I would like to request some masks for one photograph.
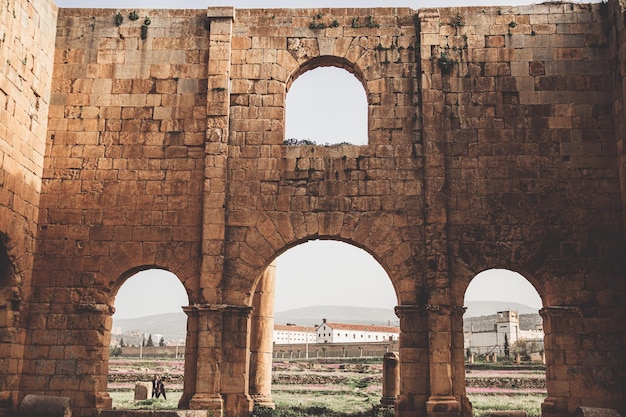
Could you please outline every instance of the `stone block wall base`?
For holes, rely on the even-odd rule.
[[[223,398],[218,394],[216,395],[212,394],[195,394],[189,402],[189,408],[192,410],[212,410],[212,417],[221,417],[223,413],[224,405]]]
[[[567,417],[570,415],[567,411],[567,401],[563,398],[547,397],[541,405],[541,417]]]
[[[438,411],[436,412],[432,411],[427,411],[426,413],[426,417],[460,417],[461,414],[460,411]]]
[[[425,417],[424,409],[424,405],[428,397],[427,395],[413,395],[401,394],[398,398],[395,403],[394,411],[396,417]]]
[[[438,397],[431,397],[426,403],[426,417],[460,417],[461,411],[461,407],[459,401],[455,397],[451,396],[442,396]]]
[[[35,395],[30,394],[25,396],[20,405],[19,414],[26,417],[71,417],[72,413],[72,410],[70,406],[70,398],[66,397]]]
[[[269,395],[251,395],[252,399],[254,403],[254,406],[257,406],[267,408],[274,410],[276,406],[272,399],[273,398]]]
[[[99,392],[97,393],[96,394],[96,408],[100,410],[111,409],[112,407],[112,399],[108,393],[106,392]]]

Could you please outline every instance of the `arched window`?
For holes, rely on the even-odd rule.
[[[311,141],[318,145],[328,145],[344,143],[355,145],[366,145],[368,141],[368,104],[364,87],[356,77],[345,69],[334,67],[318,67],[301,74],[291,85],[287,94],[286,107],[285,139],[287,144],[297,141]]]

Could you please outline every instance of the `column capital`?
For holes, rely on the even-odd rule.
[[[111,316],[116,312],[114,307],[104,303],[88,302],[79,302],[76,306],[76,310],[81,313],[86,313],[99,314]]]
[[[429,313],[439,315],[443,315],[462,316],[465,312],[467,308],[463,306],[450,305],[440,304],[425,304],[425,310]]]
[[[195,315],[215,313],[225,313],[225,312],[249,317],[251,315],[253,308],[250,306],[235,305],[221,304],[193,304],[193,305],[181,307],[188,316]]]
[[[583,317],[583,314],[581,308],[577,306],[547,306],[539,310],[539,314],[545,319],[551,317]]]
[[[402,305],[396,306],[394,310],[396,315],[400,318],[416,314],[424,313],[436,315],[443,315],[462,316],[468,307],[461,306],[438,304],[421,304],[419,305]]]
[[[399,305],[394,308],[394,311],[397,317],[400,318],[406,317],[420,313],[424,310],[422,305]]]

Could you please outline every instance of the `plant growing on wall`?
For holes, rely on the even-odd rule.
[[[437,60],[438,66],[440,67],[442,74],[447,74],[451,72],[451,71],[458,62],[457,60],[449,57],[446,51],[440,53],[440,57]]]
[[[144,40],[147,38],[148,28],[148,27],[151,23],[151,20],[147,17],[146,17],[141,27],[141,39]]]
[[[369,15],[366,20],[366,26],[370,28],[377,28],[381,26],[374,20],[373,16]]]
[[[321,20],[323,16],[322,14],[316,14],[318,15],[314,16],[312,22],[309,24],[309,28],[312,29],[321,29],[326,28],[326,24],[322,22],[320,22],[317,20]]]
[[[123,18],[122,14],[118,12],[115,16],[115,24],[116,26],[120,26],[122,23],[123,22]]]

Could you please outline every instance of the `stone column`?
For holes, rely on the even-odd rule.
[[[253,401],[249,394],[249,373],[250,359],[249,350],[250,320],[252,307],[246,306],[230,306],[224,306],[223,315],[222,352],[222,381],[221,392],[224,398],[224,404],[229,416],[246,416],[253,410]]]
[[[182,308],[188,314],[187,343],[185,357],[185,383],[183,396],[179,403],[179,407],[188,401],[188,408],[194,410],[209,410],[216,411],[218,415],[222,415],[224,404],[221,392],[221,382],[222,378],[220,365],[222,353],[222,330],[223,326],[222,312],[224,307],[220,305],[203,304]],[[187,386],[189,382],[191,386]]]
[[[448,417],[459,416],[461,409],[460,404],[453,394],[452,383],[452,340],[450,316],[452,307],[444,305],[431,305],[425,306],[428,317],[429,343],[429,358],[430,394],[426,406],[427,417]]]
[[[467,397],[466,390],[465,367],[465,343],[463,323],[463,316],[467,307],[455,306],[451,306],[451,312],[450,321],[451,325],[452,347],[451,345],[453,395],[460,400],[461,408],[461,415],[465,417],[469,417],[473,414],[472,409],[472,405]]]
[[[250,394],[256,404],[267,408],[276,409],[271,396],[273,339],[274,313],[276,266],[273,262],[266,269],[256,286],[253,301],[253,308],[251,324],[250,351]]]
[[[427,323],[423,308],[416,305],[402,305],[395,308],[395,312],[400,320],[399,354],[400,360],[400,393],[395,405],[395,417],[425,417],[425,405],[428,398],[428,338]]]
[[[582,311],[577,307],[568,307],[554,306],[541,308],[540,313],[543,319],[544,342],[546,357],[546,383],[548,390],[548,395],[541,406],[543,417],[560,417],[571,415],[568,405],[570,398],[576,395],[575,390],[580,385],[584,389],[591,389],[586,384],[584,372],[580,372],[575,375],[569,372],[561,372],[557,369],[581,369],[580,362],[579,330],[582,319]]]
[[[399,357],[397,353],[393,352],[387,352],[383,357],[382,397],[380,401],[382,406],[394,406],[396,400],[400,392],[400,374]]]

